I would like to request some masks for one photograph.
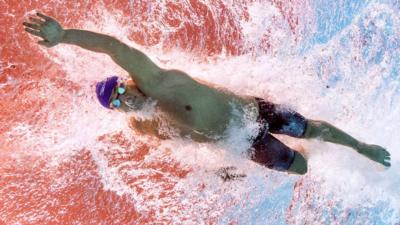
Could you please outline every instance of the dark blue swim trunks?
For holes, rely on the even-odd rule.
[[[253,141],[251,157],[252,160],[265,166],[271,169],[274,169],[280,171],[286,171],[292,163],[294,159],[294,151],[275,138],[269,133],[282,134],[300,138],[303,137],[306,130],[307,120],[300,114],[294,111],[272,103],[259,98],[255,98],[258,104],[259,110],[259,115],[257,121],[262,125],[258,135]]]

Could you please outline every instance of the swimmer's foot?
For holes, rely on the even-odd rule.
[[[233,170],[235,170],[238,168],[231,166],[227,167],[223,167],[217,170],[216,174],[225,182],[228,181],[239,180],[247,176],[244,174],[238,174],[233,172]]]
[[[357,151],[361,154],[376,162],[377,162],[387,167],[389,167],[391,166],[390,161],[391,157],[389,152],[387,150],[380,146],[376,145],[369,145],[364,143],[360,143],[357,147]]]

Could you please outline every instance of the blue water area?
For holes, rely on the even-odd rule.
[[[268,197],[263,196],[259,196],[260,192],[255,190],[254,194],[250,195],[248,199],[254,199],[259,202],[256,204],[249,204],[245,206],[238,204],[233,210],[228,213],[220,220],[218,224],[228,224],[231,220],[231,218],[238,218],[238,214],[245,208],[245,212],[251,212],[251,213],[238,219],[238,224],[264,224],[285,225],[286,223],[287,209],[289,208],[294,192],[293,193],[294,181],[290,181],[284,183],[278,187],[276,187],[276,190],[273,195],[268,195]]]
[[[319,44],[323,44],[327,43],[330,39],[347,26],[352,22],[356,15],[358,15],[362,9],[366,7],[370,1],[356,0],[340,0],[336,1],[316,0],[313,4],[315,15],[315,19],[317,28],[308,40],[302,46],[301,51],[303,54],[315,45]]]
[[[397,99],[400,93],[399,77],[400,47],[400,38],[397,32],[397,25],[395,21],[398,19],[398,14],[400,7],[400,1],[390,1],[386,0],[370,1],[350,1],[346,0],[338,1],[326,1],[318,0],[314,2],[316,28],[305,42],[300,44],[301,55],[309,55],[309,50],[316,46],[327,46],[331,39],[339,36],[338,43],[329,46],[336,46],[330,54],[326,55],[313,55],[316,57],[315,64],[317,75],[324,85],[334,88],[339,82],[348,80],[343,78],[347,76],[353,76],[358,73],[362,76],[367,73],[376,66],[380,66],[381,70],[382,81],[372,94],[372,101],[381,101],[380,96],[388,91],[393,95],[393,99]],[[358,66],[346,67],[348,70],[346,75],[339,65],[348,64],[348,57],[352,57],[353,51],[357,52],[359,47],[361,54],[361,62],[366,63],[362,68]],[[353,27],[343,33],[342,30],[349,26]],[[354,46],[354,38],[360,42]],[[398,101],[392,101],[392,104]]]

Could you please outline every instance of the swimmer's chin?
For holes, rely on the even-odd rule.
[[[156,105],[154,101],[150,102],[150,101],[144,105],[140,107],[134,108],[129,107],[123,108],[119,111],[125,114],[129,117],[133,117],[139,120],[145,121],[146,120],[154,120],[158,118],[160,118],[160,116],[157,112]]]
[[[151,110],[151,105],[152,105],[150,101],[143,101],[145,102],[136,103],[128,102],[124,102],[118,110],[118,111],[126,113],[139,113],[144,111],[148,111]]]
[[[128,107],[120,106],[122,107],[117,108],[116,111],[122,113],[134,113],[138,111],[139,111],[139,110]]]

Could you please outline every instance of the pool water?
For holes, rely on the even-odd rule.
[[[6,1],[0,5],[0,97],[0,224],[400,224],[399,163],[400,135],[398,131],[400,107],[400,5],[398,1],[380,0],[361,1],[281,0],[128,1],[105,0],[61,3],[54,1]],[[325,120],[339,127],[364,142],[382,145],[392,154],[392,168],[385,169],[361,156],[351,149],[314,140],[308,141],[281,136],[276,137],[295,149],[300,145],[305,149],[309,163],[309,171],[304,177],[273,171],[253,163],[240,154],[249,144],[244,137],[255,130],[250,119],[244,126],[229,128],[230,139],[223,143],[198,143],[185,139],[162,140],[152,137],[140,135],[129,127],[129,116],[103,109],[95,97],[95,82],[113,74],[128,77],[108,56],[61,44],[49,49],[39,46],[36,39],[25,32],[22,25],[37,10],[55,18],[66,28],[84,29],[111,35],[144,52],[161,67],[180,69],[195,77],[228,89],[238,94],[258,96],[291,107],[308,118]],[[236,173],[245,174],[243,178],[227,182],[216,175],[218,168],[236,166]]]

